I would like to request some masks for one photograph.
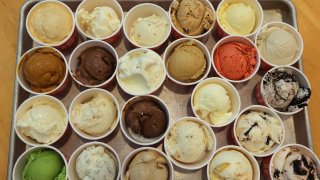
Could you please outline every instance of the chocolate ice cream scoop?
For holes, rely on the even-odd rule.
[[[79,58],[80,60],[79,65],[76,71],[75,76],[76,79],[85,84],[92,85],[96,85],[101,83],[111,77],[115,70],[116,66],[116,59],[106,50],[100,47],[90,47],[81,53]]]
[[[142,100],[140,101],[135,103],[130,106],[126,114],[125,120],[128,127],[135,133],[140,134],[145,137],[149,138],[156,137],[162,134],[165,130],[167,125],[167,121],[166,116],[164,111],[158,104],[153,101],[149,100]]]

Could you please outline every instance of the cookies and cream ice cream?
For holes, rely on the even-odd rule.
[[[174,159],[183,163],[194,163],[203,159],[206,154],[213,148],[213,139],[207,128],[199,123],[191,120],[183,120],[178,122],[172,126],[166,139],[167,153],[174,158]]]
[[[110,7],[106,6],[99,6],[101,7],[96,7],[90,12],[82,8],[78,11],[77,16],[77,20],[79,25],[85,33],[91,36],[98,38],[103,38],[109,36],[115,32],[120,26],[121,23],[119,18],[115,10]]]
[[[124,180],[150,180],[148,179],[157,180],[165,180],[169,179],[169,170],[168,165],[166,160],[162,155],[155,151],[151,150],[146,150],[140,152],[136,154],[130,163],[125,174]]]
[[[284,128],[279,119],[268,114],[269,113],[258,111],[253,110],[251,111],[247,111],[240,115],[235,126],[236,137],[242,146],[249,151],[253,153],[263,153],[269,150],[273,147],[281,144],[281,142],[284,137]]]
[[[209,123],[209,124],[218,125],[226,123],[230,118],[232,116],[231,103],[230,96],[229,96],[227,91],[223,86],[216,83],[209,83],[199,87],[195,93],[193,99],[193,106],[196,114],[202,119]]]
[[[212,9],[204,4],[201,0],[174,0],[172,4],[171,10],[170,14],[173,25],[177,30],[184,34],[191,36],[195,36],[200,35],[206,32],[212,28],[214,24],[214,14]]]

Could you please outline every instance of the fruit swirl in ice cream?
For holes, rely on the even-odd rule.
[[[280,121],[282,121],[264,112],[256,111],[246,111],[238,118],[236,126],[236,137],[242,146],[250,152],[260,154],[265,152],[269,150],[273,147],[281,144],[282,140],[284,137],[283,133],[284,129]]]
[[[48,2],[42,3],[38,5],[32,10],[28,16],[27,26],[31,35],[41,43],[53,44],[57,44],[63,41],[72,33],[73,29],[73,17],[71,13],[65,6],[57,2],[52,1]]]
[[[174,158],[174,159],[183,163],[194,163],[203,159],[208,152],[213,148],[213,139],[207,128],[199,123],[191,120],[183,120],[176,123],[170,130],[166,140],[167,146],[168,154]]]
[[[54,89],[59,86],[62,82],[65,76],[66,72],[66,65],[63,59],[60,54],[59,54],[54,50],[50,48],[44,48],[40,48],[36,50],[33,54],[29,55],[25,55],[21,61],[21,65],[23,72],[24,77],[32,90],[39,93],[43,93],[48,92]]]
[[[160,154],[155,151],[151,150],[144,150],[146,151],[142,151],[135,155],[135,156],[130,163],[125,174],[124,180],[151,180],[149,179],[156,180],[165,180],[169,179],[169,171],[167,162],[165,158]]]
[[[167,65],[169,73],[173,76],[173,78],[179,81],[184,82],[194,82],[203,77],[203,75],[207,66],[206,61],[204,54],[200,48],[192,41],[187,41],[177,46],[168,58]]]
[[[256,49],[252,46],[244,43],[238,42],[229,42],[220,46],[215,50],[214,55],[214,64],[219,73],[226,78],[232,80],[239,80],[244,79],[248,77],[253,73],[256,63],[256,59],[257,53]]]
[[[262,93],[264,98],[268,103],[272,107],[279,111],[286,112],[292,112],[307,105],[307,102],[311,95],[311,89],[306,87],[301,87],[296,77],[290,69],[286,68],[280,67],[266,74],[263,80],[263,89]]]
[[[298,149],[294,147],[289,146],[281,149],[275,155],[272,162],[271,169],[272,174],[270,175],[276,180],[287,180],[291,179],[312,180],[317,180],[319,179],[316,165],[315,164],[311,158],[306,155]]]
[[[172,22],[176,29],[182,33],[191,36],[195,36],[203,34],[212,28],[214,24],[214,14],[211,8],[209,7],[204,5],[202,1],[200,0],[175,0],[172,4],[171,10],[170,14]]]

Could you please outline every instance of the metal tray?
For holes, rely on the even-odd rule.
[[[190,104],[190,95],[194,87],[182,87],[175,84],[167,78],[160,91],[156,93],[168,106],[172,116],[171,119],[174,120],[186,116],[193,116]],[[306,107],[303,111],[293,116],[282,116],[286,131],[285,144],[290,143],[297,143],[302,144],[312,149],[312,141],[308,110]],[[16,110],[22,102],[31,96],[31,95],[22,89],[16,79],[13,102],[12,122],[7,179],[12,179],[12,173],[13,167],[18,157],[28,148],[17,136],[14,131],[13,118]],[[297,28],[297,23],[295,7],[289,0],[260,0],[262,6],[265,14],[265,22],[272,21],[283,21],[292,25]],[[20,12],[18,41],[17,54],[17,61],[24,52],[36,45],[28,35],[25,24],[27,14],[31,7],[38,1],[27,1],[21,8]],[[112,146],[118,153],[122,163],[126,156],[134,149],[139,147],[130,142],[122,135],[119,124],[114,132],[106,138],[99,140]],[[253,90],[255,85],[261,78],[263,72],[259,71],[257,75],[252,79],[246,83],[236,84],[235,85],[239,92],[242,101],[241,110],[252,104],[257,104],[255,99]],[[69,125],[66,138],[60,140],[53,145],[62,151],[68,160],[73,151],[82,144],[89,141],[83,139],[76,135]],[[125,12],[134,6],[140,3],[150,2],[160,5],[167,11],[172,0],[118,0]],[[195,171],[186,171],[175,167],[175,179],[206,179],[206,167]],[[107,90],[113,93],[119,102],[121,108],[124,104],[130,97],[122,91],[115,82]],[[68,109],[72,99],[82,90],[75,86],[75,82],[72,82],[72,85],[68,93],[63,97],[59,97]],[[217,139],[217,148],[228,144],[226,135],[228,127],[223,129],[214,129]],[[130,48],[127,41],[123,36],[121,42],[114,45],[120,58]],[[81,1],[69,0],[63,0],[74,12]],[[210,52],[215,43],[212,33],[206,44]],[[301,59],[294,65],[302,70],[302,61]],[[73,49],[63,52],[68,58]],[[163,141],[153,146],[161,149]],[[218,0],[214,0],[213,4],[216,9],[219,2]],[[80,36],[79,43],[85,40]]]

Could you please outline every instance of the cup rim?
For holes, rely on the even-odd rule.
[[[206,79],[211,69],[211,62],[210,62],[212,58],[210,53],[207,47],[200,41],[196,39],[188,38],[179,38],[170,43],[167,47],[164,52],[163,59],[167,73],[167,77],[174,82],[179,85],[184,86],[189,86],[197,84]],[[206,58],[206,68],[201,78],[196,81],[192,82],[184,82],[177,80],[172,76],[171,75],[169,70],[167,66],[168,59],[170,55],[171,55],[175,48],[185,42],[187,42],[190,41],[194,42],[197,47],[200,46],[201,48],[198,48],[203,52],[204,56],[208,55],[208,58],[204,57]],[[202,48],[205,49],[205,52],[201,49]],[[172,48],[172,49],[169,53],[169,49]]]
[[[224,79],[217,77],[210,77],[212,78],[208,78],[202,81],[198,84],[195,87],[192,92],[191,97],[191,106],[193,114],[199,119],[203,121],[208,124],[211,128],[219,128],[227,126],[233,122],[235,120],[239,113],[240,112],[241,102],[240,96],[237,90],[231,83]],[[234,94],[236,97],[236,101],[240,102],[238,103],[240,104],[236,107],[236,111],[233,113],[232,117],[229,118],[228,121],[222,124],[218,125],[216,125],[209,123],[201,118],[196,112],[194,108],[194,97],[196,93],[196,92],[201,86],[212,83],[214,83],[210,81],[216,81],[216,83],[223,86],[222,83],[222,82],[227,84],[232,90],[231,94]],[[230,93],[228,90],[226,91]]]

